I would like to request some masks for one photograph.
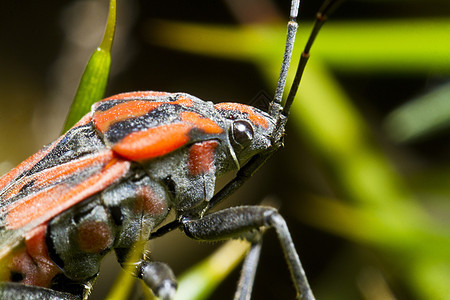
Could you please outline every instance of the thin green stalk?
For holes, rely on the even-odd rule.
[[[63,133],[69,129],[84,115],[89,112],[92,104],[102,99],[104,96],[109,75],[111,62],[111,49],[114,37],[116,21],[116,0],[110,0],[109,14],[103,39],[99,47],[95,50],[90,59],[82,76],[77,92],[73,101],[63,129]]]

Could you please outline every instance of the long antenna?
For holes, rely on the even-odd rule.
[[[290,16],[290,20],[288,23],[285,51],[284,53],[282,65],[273,102],[272,100],[271,105],[269,108],[269,114],[277,119],[278,119],[280,111],[280,106],[284,92],[286,81],[292,55],[298,24],[296,20],[298,15],[300,0],[293,0],[291,3]]]
[[[310,50],[322,26],[326,22],[327,18],[342,0],[329,0],[324,2],[316,15],[316,19],[311,33],[306,44],[301,56],[297,69],[296,74],[283,109],[282,113],[285,117],[289,115],[290,108],[297,92],[299,87],[300,82],[308,60],[310,56]]]

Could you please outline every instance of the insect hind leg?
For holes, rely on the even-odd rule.
[[[303,300],[313,300],[315,299],[310,288],[287,226],[286,222],[276,209],[268,207],[258,206],[240,206],[226,209],[207,215],[200,219],[191,219],[186,217],[182,221],[182,228],[187,236],[194,239],[206,241],[231,239],[234,238],[247,237],[249,232],[262,228],[274,228],[277,234],[279,240],[294,284],[297,291],[297,298]],[[254,245],[250,254],[256,257],[248,258],[243,267],[251,269],[249,270],[244,269],[243,276],[249,277],[240,280],[252,284],[254,275],[250,274],[255,271],[250,268],[256,268],[259,255],[258,245]],[[245,291],[237,292],[245,295]],[[248,299],[244,297],[239,299]],[[260,244],[260,241],[255,242]]]

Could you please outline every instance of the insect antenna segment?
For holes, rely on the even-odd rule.
[[[305,46],[300,58],[295,77],[292,84],[286,101],[283,108],[282,114],[287,117],[289,114],[291,106],[294,100],[296,94],[298,90],[301,79],[310,56],[310,50],[321,28],[326,21],[328,17],[340,3],[343,0],[329,0],[324,2],[319,10],[316,15],[316,19],[311,33]],[[282,69],[286,67],[283,66]]]
[[[297,19],[299,9],[300,1],[298,0],[291,1],[290,20],[288,23],[288,25],[285,50],[283,58],[282,65],[275,93],[274,98],[269,109],[269,114],[273,116],[277,119],[280,112],[282,99],[284,92],[286,81],[292,55],[294,44],[298,26]]]

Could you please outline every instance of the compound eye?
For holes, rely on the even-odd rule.
[[[234,121],[232,126],[231,133],[231,139],[234,144],[239,146],[243,148],[247,146],[252,142],[254,134],[253,128],[251,124],[247,121],[243,120],[236,120],[238,121]]]

